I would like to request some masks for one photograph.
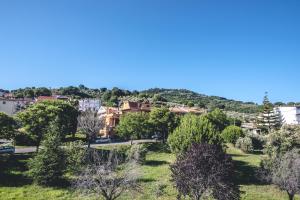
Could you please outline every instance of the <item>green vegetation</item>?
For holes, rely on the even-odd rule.
[[[227,111],[235,111],[245,113],[254,113],[258,112],[259,108],[260,107],[256,104],[251,102],[244,102],[232,100],[221,97],[213,96],[209,96],[201,94],[191,91],[183,89],[167,89],[153,88],[155,89],[144,90],[146,91],[141,91],[140,94],[145,94],[150,97],[155,96],[153,95],[158,94],[169,102],[188,105],[194,105],[211,110],[213,110],[217,108],[223,109]]]
[[[242,151],[246,153],[250,153],[253,152],[254,148],[253,147],[252,139],[251,138],[246,136],[247,137],[242,137],[238,138],[238,140],[236,142],[235,147],[242,150]]]
[[[153,128],[153,131],[161,136],[163,140],[163,142],[165,142],[169,135],[169,134],[173,132],[173,131],[177,126],[179,122],[177,117],[176,117],[174,113],[170,112],[168,108],[163,107],[161,108],[156,108],[152,109],[150,113],[150,117],[149,122]]]
[[[120,121],[117,127],[118,136],[125,139],[134,139],[149,138],[152,133],[151,130],[151,126],[149,122],[149,114],[147,113],[128,113],[122,116],[121,115]]]
[[[38,148],[42,139],[44,135],[48,130],[47,130],[52,122],[56,121],[57,125],[59,128],[59,133],[62,139],[66,137],[67,134],[71,134],[74,135],[76,131],[77,127],[77,121],[78,111],[70,104],[66,102],[62,101],[43,101],[32,105],[22,112],[18,113],[17,118],[22,122],[23,128],[25,132],[35,143]]]
[[[223,130],[222,134],[222,138],[226,141],[224,142],[235,144],[239,137],[243,137],[244,135],[243,130],[239,127],[232,125],[227,127]]]
[[[216,96],[209,96],[201,94],[191,91],[183,89],[165,89],[155,88],[143,91],[130,91],[122,89],[115,87],[110,90],[106,88],[88,88],[83,85],[79,85],[78,87],[73,86],[57,88],[58,89],[36,88],[35,87],[29,88],[29,87],[12,91],[13,95],[18,98],[29,97],[31,98],[39,96],[39,95],[48,96],[52,94],[56,94],[68,96],[74,99],[91,98],[97,98],[101,99],[104,104],[108,106],[118,106],[119,100],[125,99],[129,99],[137,101],[142,101],[146,100],[151,102],[154,104],[164,104],[162,105],[177,104],[186,105],[190,107],[195,106],[208,109],[213,110],[217,108],[223,109],[227,111],[234,111],[244,113],[257,113],[259,110],[259,106],[252,102],[247,102],[237,101]]]
[[[5,139],[9,139],[7,140],[13,139],[15,138],[16,132],[17,124],[13,117],[11,117],[6,114],[2,112],[0,112],[0,138]]]
[[[170,112],[168,108],[163,107],[161,108],[156,108],[152,109],[150,113],[127,113],[121,116],[120,121],[116,129],[120,138],[125,139],[141,139],[150,138],[154,133],[158,135],[164,142],[170,133],[176,128],[179,122],[179,118],[175,114]]]
[[[266,134],[270,133],[273,130],[279,129],[281,126],[281,118],[279,113],[274,112],[274,105],[270,102],[268,96],[268,94],[267,91],[264,97],[262,108],[262,110],[257,118],[257,124],[260,129]]]
[[[205,143],[222,145],[222,139],[220,136],[220,132],[215,128],[213,123],[205,116],[198,116],[190,114],[188,114],[183,117],[180,124],[175,130],[169,137],[168,139],[168,143],[170,146],[173,152],[177,153],[181,153],[186,151],[193,143]]]
[[[199,116],[191,114],[186,115],[181,118],[180,124],[175,130],[168,138],[168,142],[173,152],[177,153],[181,153],[186,151],[194,143],[205,143],[218,145],[222,146],[223,140],[221,133],[230,123],[230,121],[227,117],[225,113],[224,113],[219,109],[214,110],[214,111],[204,115]]]
[[[28,175],[33,179],[35,183],[43,185],[50,185],[54,186],[59,185],[63,182],[63,173],[66,168],[65,155],[63,149],[61,148],[61,144],[60,137],[57,133],[57,127],[52,126],[42,143],[43,147],[37,154],[34,158],[29,160],[29,170]]]
[[[27,170],[26,164],[31,156],[31,154],[4,156],[0,156],[0,197],[4,197],[8,200],[44,200],[46,195],[49,200],[69,200],[74,199],[83,200],[87,200],[87,198],[80,197],[70,189],[66,188],[62,188],[42,187],[37,185],[33,185],[31,179],[27,178],[24,174]],[[142,193],[134,194],[134,198],[128,193],[123,196],[119,200],[125,200],[134,199],[141,200],[148,199],[171,200],[175,200],[177,193],[170,180],[170,173],[169,164],[173,163],[175,159],[174,154],[169,153],[164,146],[156,144],[149,147],[149,151],[146,157],[146,161],[144,165],[142,165],[142,176],[141,180],[142,188]],[[254,175],[254,171],[258,168],[261,160],[265,156],[258,154],[246,154],[230,145],[226,152],[232,155],[236,167],[237,179],[238,184],[241,185],[241,200],[280,200],[288,198],[286,192],[280,191],[276,186],[260,184]],[[295,200],[300,200],[298,195]],[[88,198],[93,200],[93,198]]]

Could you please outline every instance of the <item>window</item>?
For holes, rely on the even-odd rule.
[[[4,104],[6,104],[6,101],[1,102]]]

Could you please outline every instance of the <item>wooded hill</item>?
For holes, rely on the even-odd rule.
[[[76,99],[89,98],[100,98],[105,105],[112,106],[117,106],[119,101],[126,99],[137,101],[149,101],[152,103],[160,102],[169,105],[176,104],[185,105],[190,107],[195,106],[212,110],[216,108],[222,109],[226,111],[233,111],[243,113],[257,113],[259,109],[259,105],[252,102],[246,102],[238,101],[216,96],[210,96],[202,94],[197,93],[189,90],[183,89],[171,89],[155,88],[142,91],[132,91],[120,89],[116,87],[110,89],[104,88],[94,89],[86,87],[84,85],[80,85],[77,87],[72,86],[68,87],[63,87],[54,89],[50,89],[43,87],[38,88],[32,87],[28,87],[15,90],[11,91],[15,97],[20,98],[26,97],[31,98],[39,96],[59,95],[63,95],[71,97]]]

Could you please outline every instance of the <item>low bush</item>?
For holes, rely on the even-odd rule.
[[[235,144],[238,139],[238,138],[243,137],[244,137],[244,135],[243,130],[239,127],[232,125],[224,129],[222,133],[222,138],[226,141],[224,142]]]
[[[236,142],[235,146],[240,149],[244,152],[246,153],[250,153],[253,152],[253,146],[252,141],[250,137],[240,137]]]
[[[142,164],[144,163],[146,159],[147,149],[145,145],[143,144],[136,144],[132,146],[130,147],[132,148],[128,149],[127,154],[127,158],[130,159],[135,160],[137,163]]]

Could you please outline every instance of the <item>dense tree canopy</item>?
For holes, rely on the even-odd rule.
[[[43,101],[32,105],[22,112],[18,113],[17,117],[19,118],[23,125],[25,132],[29,134],[32,139],[36,142],[37,147],[39,146],[42,139],[47,130],[52,122],[56,121],[58,128],[59,126],[60,133],[61,138],[64,138],[68,134],[75,134],[77,127],[77,119],[78,113],[76,109],[67,102],[59,101]]]
[[[117,127],[118,136],[119,136],[126,139],[134,139],[149,138],[149,137],[151,133],[151,126],[149,122],[149,114],[145,113],[128,113],[120,117],[122,118],[120,120],[120,121]]]
[[[154,108],[150,113],[150,117],[149,121],[153,128],[153,131],[158,134],[162,136],[163,141],[165,141],[168,137],[169,133],[173,132],[173,130],[177,127],[179,119],[178,121],[178,119],[174,113],[170,112],[168,108],[162,107],[164,108]]]
[[[244,135],[243,130],[239,127],[232,125],[227,127],[223,130],[222,135],[222,139],[223,137],[224,141],[230,143],[235,144],[238,139],[238,138],[243,137],[244,137]]]
[[[218,145],[222,145],[223,141],[220,132],[213,123],[213,122],[209,120],[206,115],[202,116],[198,116],[190,114],[184,116],[181,120],[180,124],[175,130],[168,138],[168,143],[170,146],[172,151],[176,153],[180,153],[184,152],[194,143],[206,143]]]
[[[6,114],[2,112],[0,112],[0,139],[6,139],[10,140],[15,138],[16,132],[17,124],[13,117],[11,117]]]

